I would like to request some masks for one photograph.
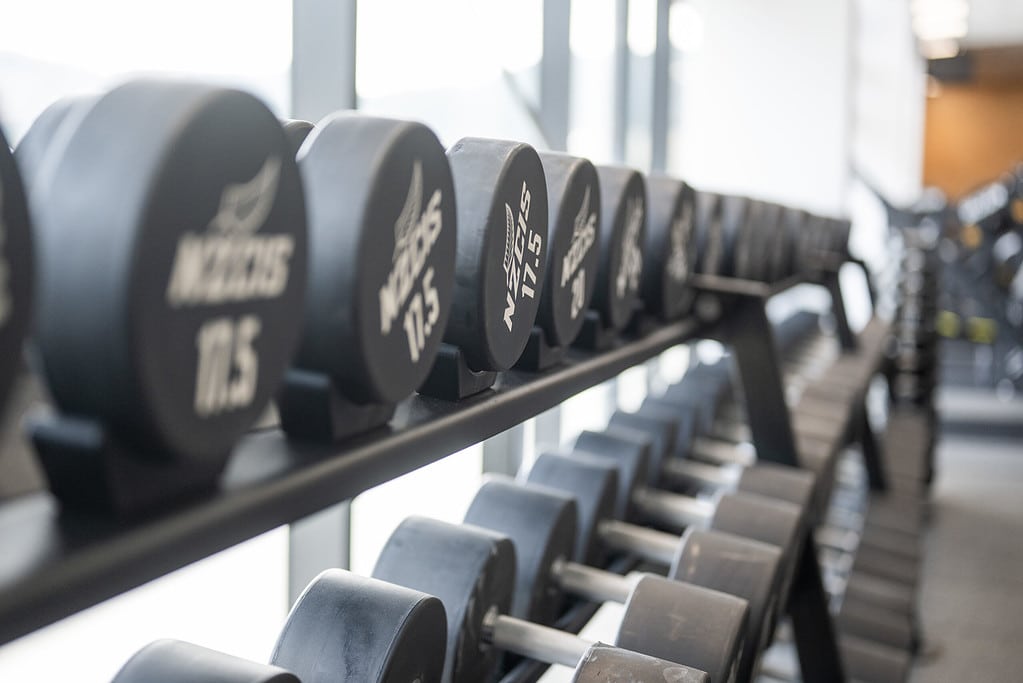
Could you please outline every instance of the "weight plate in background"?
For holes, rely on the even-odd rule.
[[[554,346],[569,346],[580,332],[595,289],[600,252],[599,232],[600,227],[601,191],[595,167],[588,160],[567,155],[547,152],[540,154],[546,178],[549,203],[548,268],[536,322],[544,331],[548,343]]]
[[[614,330],[620,330],[629,322],[638,307],[643,264],[643,249],[647,217],[646,192],[643,176],[633,169],[598,165],[597,170],[601,188],[600,264],[597,277],[597,286],[593,296],[593,307],[598,311],[605,326]]]
[[[674,320],[686,314],[691,309],[695,295],[689,284],[690,278],[696,267],[697,250],[694,237],[695,221],[695,194],[692,188],[681,181],[665,176],[652,176],[647,179],[648,216],[644,253],[645,265],[643,271],[642,298],[647,311],[664,321]]]

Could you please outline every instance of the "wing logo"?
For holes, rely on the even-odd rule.
[[[506,223],[505,244],[503,263],[503,268],[508,278],[515,261],[515,246],[516,224],[515,218],[511,207],[507,204],[505,204]]]
[[[273,156],[267,158],[252,179],[239,183],[229,183],[222,191],[218,207],[205,232],[186,232],[179,238],[165,295],[167,303],[173,308],[276,298],[285,291],[289,279],[290,259],[294,251],[294,236],[287,233],[258,234],[270,215],[278,193],[282,160]]]
[[[258,230],[265,222],[272,208],[276,197],[281,165],[280,158],[269,156],[253,178],[246,182],[227,185],[222,193],[217,213],[209,224],[210,229],[233,234],[251,234]]]
[[[642,198],[633,198],[628,200],[626,210],[626,225],[623,236],[622,245],[622,255],[616,279],[616,294],[620,298],[638,290],[640,276],[642,268],[642,254],[640,242],[640,233],[645,211]]]

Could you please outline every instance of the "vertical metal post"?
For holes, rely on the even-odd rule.
[[[537,454],[541,453],[545,450],[555,449],[559,447],[561,443],[561,407],[557,406],[537,416],[535,423],[535,449]]]
[[[837,272],[825,274],[825,285],[832,300],[832,311],[836,324],[836,331],[843,351],[854,351],[857,347],[857,337],[852,331],[849,324],[842,294],[839,273]]]
[[[616,0],[615,8],[614,75],[614,104],[613,127],[613,155],[615,163],[624,163],[626,158],[629,117],[630,63],[630,49],[628,43],[628,30],[629,0]]]
[[[289,604],[293,604],[312,579],[327,568],[348,568],[350,564],[350,524],[351,518],[350,503],[346,502],[323,510],[291,524],[289,530],[288,586],[289,592]]]
[[[332,111],[357,108],[356,77],[356,34],[357,0],[293,0],[291,91],[292,117],[316,121]]]
[[[722,322],[723,342],[732,347],[743,390],[753,443],[759,459],[797,467],[798,461],[795,440],[785,396],[778,355],[770,323],[767,317],[765,297],[736,295],[729,308],[730,313]]]
[[[811,534],[808,531],[798,560],[797,571],[789,598],[788,611],[792,621],[794,639],[800,665],[802,681],[830,681],[841,683],[847,680],[845,674],[837,641],[837,634],[831,617],[817,560],[817,550]]]
[[[667,167],[668,147],[668,121],[670,105],[671,81],[670,76],[671,48],[669,24],[672,0],[657,0],[657,12],[656,41],[653,59],[651,138],[651,166],[653,171],[665,171]]]
[[[516,475],[522,462],[522,454],[525,441],[525,428],[522,423],[483,442],[483,472],[506,474],[510,476]]]
[[[543,52],[540,67],[540,120],[547,141],[554,150],[567,150],[567,138],[569,130],[569,120],[571,64],[570,32],[571,0],[544,0],[543,11]]]
[[[356,78],[356,34],[357,0],[292,0],[292,14],[291,116],[315,122],[332,111],[357,108]],[[289,604],[293,604],[307,584],[324,569],[332,567],[345,568],[350,567],[350,503],[346,502],[331,507],[291,524],[289,528]]]

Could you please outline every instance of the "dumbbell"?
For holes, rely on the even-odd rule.
[[[574,596],[594,602],[629,604],[637,580],[572,561],[580,529],[579,505],[576,498],[556,489],[492,478],[482,485],[470,505],[464,520],[467,524],[495,531],[509,537],[516,549],[516,585],[510,613],[514,617],[551,625],[561,613],[565,596]],[[752,561],[753,567],[735,567],[739,576],[729,583],[730,591],[700,582],[698,573],[707,573],[704,563],[712,558],[692,558],[692,547],[679,558],[680,565],[670,580],[680,580],[689,574],[683,594],[693,593],[693,587],[711,589],[711,594],[696,592],[689,619],[697,619],[697,598],[707,601],[704,609],[724,610],[720,616],[699,619],[715,631],[711,640],[670,647],[666,645],[644,652],[682,662],[707,672],[712,680],[745,679],[743,661],[749,658],[745,671],[750,671],[755,648],[761,643],[761,622],[751,629],[749,616],[762,619],[764,606],[770,602],[772,583],[778,578],[777,556],[769,556],[765,567],[763,557],[757,554]],[[741,598],[744,606],[742,619],[733,602],[714,603],[714,595],[717,591]],[[745,594],[752,593],[758,602],[755,616]],[[711,548],[696,541],[694,548],[712,552]],[[693,634],[675,634],[689,641]],[[719,546],[719,561],[727,550]],[[750,576],[760,569],[765,576]],[[609,491],[611,503],[615,495],[613,489]],[[750,630],[754,637],[747,641]]]
[[[647,488],[643,484],[646,479],[644,464],[651,443],[645,434],[623,428],[612,428],[608,433],[582,432],[572,455],[589,453],[598,455],[617,468],[619,480],[618,504],[627,501],[635,505],[639,515],[675,530],[692,525],[730,533],[773,545],[780,549],[784,563],[781,596],[787,595],[794,578],[806,521],[799,506],[760,495],[746,493],[718,494],[716,502],[672,494]],[[847,619],[849,627],[861,629],[870,624],[880,624],[887,629],[883,635],[896,644],[901,644],[912,638],[912,624],[867,605],[858,607],[854,618]]]
[[[597,165],[597,171],[601,192],[599,257],[595,288],[589,308],[585,313],[583,327],[574,344],[586,349],[599,350],[609,347],[629,323],[640,306],[641,281],[644,264],[643,249],[648,218],[647,195],[644,177],[637,171],[625,167]]]
[[[113,683],[192,683],[196,681],[224,683],[297,683],[379,683],[416,681],[430,683],[441,682],[447,628],[444,607],[437,598],[405,587],[358,576],[339,569],[328,569],[314,579],[295,602],[274,646],[269,665],[254,663],[178,641],[159,641],[144,648],[131,659],[116,677]]]
[[[725,620],[741,630],[746,608],[743,600],[699,589],[678,591],[679,584],[655,577],[643,577],[634,587],[614,648],[596,644],[568,633],[508,615],[516,587],[516,549],[511,540],[496,532],[469,525],[456,525],[419,517],[408,517],[395,529],[382,550],[373,572],[375,577],[437,596],[446,608],[448,629],[443,678],[444,683],[475,683],[493,679],[500,666],[500,653],[508,652],[550,664],[561,664],[575,669],[578,683],[604,681],[602,665],[610,657],[612,681],[716,680],[700,670],[641,652],[680,652],[686,645],[671,633],[692,614],[709,614],[714,617],[708,630],[718,636],[718,624]],[[563,530],[565,547],[570,548],[572,529]],[[699,626],[689,634],[702,642]]]
[[[750,506],[764,495],[785,501],[794,501],[794,505],[779,504],[790,508],[789,518],[768,506],[760,505],[761,511],[747,508],[728,512],[731,518],[723,523],[716,519],[718,513],[710,501],[680,498],[683,503],[693,509],[682,512],[671,508],[679,506],[674,495],[645,489],[651,493],[642,493],[642,486],[634,483],[631,488],[640,490],[641,514],[677,529],[690,522],[705,523],[708,516],[715,515],[711,528],[727,531],[777,545],[789,564],[783,585],[786,594],[794,574],[799,548],[793,541],[797,535],[783,531],[792,526],[793,512],[805,509],[813,489],[812,480],[805,473],[787,472],[779,467],[770,468],[756,467],[744,473],[749,488],[756,492],[752,495],[741,493],[737,497],[717,492],[721,502],[734,507],[741,501]],[[868,576],[865,580],[854,580],[848,599],[842,606],[840,621],[848,632],[860,635],[876,635],[890,645],[909,648],[915,640],[915,630],[912,617],[916,595]],[[619,481],[642,482],[642,463],[650,449],[651,442],[647,435],[622,426],[612,427],[610,432],[602,435],[584,432],[575,450],[599,451],[619,466]],[[774,526],[782,532],[754,528],[758,514],[763,525],[765,513],[778,516]],[[628,485],[618,500],[635,499],[636,494],[628,494]]]
[[[577,437],[572,453],[581,453],[600,458],[617,468],[618,491],[615,515],[625,520],[640,519],[650,520],[676,533],[689,527],[726,532],[781,548],[787,566],[783,574],[783,594],[787,594],[796,565],[795,561],[807,523],[804,511],[791,503],[745,492],[721,493],[713,500],[682,495],[650,487],[648,471],[650,461],[651,441],[645,433],[629,428],[611,427],[605,432],[584,431]]]
[[[673,428],[676,415],[654,403],[644,405],[637,414],[615,412],[610,421],[610,425],[640,430],[651,439],[652,458],[649,469],[648,485],[657,486],[662,478],[670,482],[694,483],[716,489],[742,490],[785,500],[805,509],[815,498],[813,480],[800,473],[787,470],[779,466],[759,465],[753,468],[715,468],[682,458],[667,458],[673,440],[678,434]],[[857,566],[869,574],[875,574],[912,586],[919,555],[910,549],[903,551],[898,548],[899,537],[872,534],[864,538]],[[913,602],[907,597],[902,603]]]
[[[213,486],[235,442],[262,413],[276,390],[297,342],[306,284],[306,215],[298,169],[279,123],[257,98],[231,89],[179,82],[135,81],[73,104],[38,142],[28,181],[30,207],[39,237],[35,347],[58,414],[32,420],[32,436],[55,493],[65,504],[126,511]],[[82,485],[85,471],[97,485]]]
[[[496,379],[496,373],[510,369],[519,359],[533,330],[548,264],[548,197],[543,165],[535,149],[523,143],[477,138],[463,138],[447,151],[457,199],[457,243],[454,291],[450,316],[443,330],[441,349],[419,392],[453,401],[489,388]]]
[[[301,683],[296,676],[279,667],[250,661],[183,641],[165,639],[156,641],[142,648],[127,661],[115,676],[111,683]]]
[[[291,436],[329,441],[383,424],[392,417],[395,404],[418,388],[433,365],[450,312],[455,281],[456,210],[452,174],[445,151],[434,134],[422,124],[338,111],[313,126],[294,120],[283,125],[296,152],[308,209],[311,250],[307,301],[300,344],[277,401],[282,428]]]
[[[778,615],[779,603],[783,603],[781,553],[776,547],[726,533],[688,529],[681,537],[628,523],[614,516],[618,488],[616,467],[602,460],[579,454],[572,456],[544,452],[535,460],[527,476],[526,482],[561,492],[572,497],[578,513],[575,546],[572,557],[583,565],[600,566],[611,552],[624,552],[668,568],[666,578],[688,582],[746,599],[749,609],[744,648],[738,671],[738,680],[748,680],[754,669],[758,655],[770,641]],[[523,534],[526,538],[519,546],[532,543],[540,524],[531,519],[538,504],[527,504],[527,499],[535,496],[530,492],[516,495],[502,491],[498,484],[490,482],[481,489],[470,508],[466,521],[507,533],[514,540]]]
[[[597,171],[588,160],[566,154],[544,152],[539,154],[543,166],[549,204],[548,226],[547,275],[543,283],[535,325],[525,349],[517,364],[521,368],[539,370],[560,361],[566,348],[579,336],[596,287],[600,240],[602,197]]]
[[[651,439],[651,450],[655,455],[649,485],[656,485],[658,473],[670,480],[694,482],[705,490],[743,490],[788,501],[805,510],[813,496],[813,479],[805,473],[778,466],[761,465],[750,468],[718,468],[691,461],[663,458],[672,437],[671,414],[656,415],[623,413],[619,411],[612,416],[610,426],[640,430]],[[912,619],[915,609],[915,588],[910,581],[915,563],[913,556],[893,552],[882,544],[865,542],[858,550],[864,554],[856,561],[857,573],[849,579],[842,615],[858,632],[862,632],[862,623],[868,622],[888,629],[888,642],[900,645],[912,642],[914,630]],[[826,543],[830,538],[818,532],[818,540]],[[906,588],[881,579],[896,581]]]
[[[647,312],[659,321],[675,320],[689,312],[696,295],[690,285],[690,278],[695,270],[697,253],[693,236],[695,224],[695,195],[693,189],[685,183],[669,176],[655,174],[648,177],[646,183],[648,215],[645,242],[643,246],[642,301]]]

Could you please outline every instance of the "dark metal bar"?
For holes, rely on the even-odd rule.
[[[569,127],[569,111],[571,68],[570,33],[571,0],[543,0],[543,54],[540,67],[540,118],[546,140],[553,150],[566,150]]]
[[[670,67],[672,49],[669,32],[669,22],[672,0],[657,0],[657,14],[656,43],[653,58],[652,107],[651,130],[651,166],[653,171],[663,172],[667,170],[669,117],[671,88]]]
[[[525,432],[524,425],[518,424],[505,431],[498,434],[483,442],[483,471],[489,473],[498,473],[513,476],[517,474],[522,461],[522,454],[525,442],[524,436]]]
[[[291,524],[289,530],[288,591],[289,604],[293,604],[313,579],[326,568],[350,568],[350,524],[351,518],[350,503],[346,502],[330,507]]]
[[[766,313],[766,297],[762,295],[733,294],[725,297],[727,314],[718,326],[718,338],[733,349],[743,390],[747,414],[754,445],[759,459],[796,467],[798,462],[795,440],[785,396],[778,351],[774,342],[772,328]]]
[[[863,401],[855,409],[856,431],[861,445],[863,458],[871,490],[877,492],[883,492],[888,489],[886,472],[884,466],[884,454],[880,443],[876,436],[870,423],[868,412],[866,406],[866,395],[864,394]]]
[[[274,428],[252,433],[239,443],[218,489],[158,515],[134,520],[61,514],[52,496],[42,493],[0,504],[0,561],[0,643],[8,641],[259,534],[347,500],[368,489],[482,441],[555,406],[570,397],[693,337],[702,327],[694,318],[663,326],[640,339],[601,353],[572,351],[564,364],[542,373],[508,372],[500,378],[496,388],[457,403],[416,396],[403,402],[390,426],[340,444],[296,444]]]
[[[843,351],[854,351],[857,347],[857,339],[849,324],[842,294],[838,269],[826,274],[824,284],[832,298],[832,311],[836,324],[836,331]]]
[[[843,683],[846,679],[837,642],[837,635],[830,613],[817,560],[817,550],[812,536],[808,533],[800,555],[798,569],[789,599],[788,610],[792,622],[794,638],[800,665],[802,680],[808,683]]]

